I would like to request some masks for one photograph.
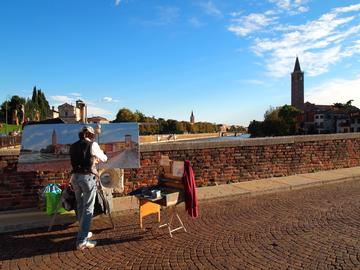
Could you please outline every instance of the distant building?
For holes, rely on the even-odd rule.
[[[88,119],[88,123],[98,123],[100,124],[107,123],[111,122],[109,120],[103,117],[99,116],[95,116],[93,117],[89,117]]]
[[[320,105],[307,102],[304,103],[304,73],[301,69],[298,57],[296,58],[294,70],[291,74],[291,105],[294,107],[303,111],[303,115],[299,121],[299,132],[304,133],[337,133],[360,132],[360,109],[354,106],[351,106],[347,108],[343,108],[332,105]]]
[[[350,119],[351,117],[350,124],[350,132],[360,132],[360,111],[356,112],[355,112],[351,114]]]
[[[195,123],[195,118],[193,112],[192,110],[190,118],[190,123],[193,124]]]
[[[296,57],[295,66],[294,65],[294,70],[291,74],[291,105],[296,108],[302,110],[304,110],[304,72],[301,71],[300,64],[298,58],[299,57]]]
[[[67,123],[86,123],[87,121],[87,107],[83,101],[81,100],[77,100],[75,106],[65,103],[59,106],[58,105],[59,117]]]
[[[55,106],[52,106],[52,107],[50,114],[50,118],[52,119],[60,117],[59,116],[59,111],[57,111],[55,110]]]
[[[225,124],[220,124],[218,125],[219,131],[220,132],[227,132],[229,130],[230,126]]]

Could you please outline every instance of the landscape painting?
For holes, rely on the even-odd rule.
[[[21,148],[17,171],[52,171],[57,172],[71,169],[70,157],[69,152],[71,144],[75,142],[79,139],[79,133],[84,124],[42,124],[38,125],[31,125],[25,126],[22,137]],[[140,168],[139,143],[139,129],[137,123],[112,123],[110,124],[86,124],[93,127],[97,134],[95,140],[108,157],[107,163],[100,164],[100,168]]]

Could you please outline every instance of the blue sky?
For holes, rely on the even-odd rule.
[[[119,108],[127,107],[134,111],[138,109],[146,115],[188,121],[193,109],[196,121],[248,125],[252,119],[262,120],[264,112],[271,106],[278,106],[290,103],[290,77],[297,54],[305,77],[305,100],[321,104],[330,104],[354,99],[354,104],[360,107],[360,5],[358,1],[342,0],[244,0],[240,1],[210,0],[86,0],[64,0],[60,1],[44,0],[1,0],[0,5],[0,101],[15,94],[26,97],[30,96],[34,85],[43,90],[51,105],[59,105],[65,102],[72,103],[79,98],[88,103],[89,116],[101,115],[113,120]]]

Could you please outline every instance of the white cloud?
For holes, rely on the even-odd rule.
[[[304,13],[310,10],[309,9],[308,7],[301,6],[299,7],[298,7],[297,11],[300,13]]]
[[[237,11],[239,12],[231,12],[229,15],[233,17],[237,17],[241,15],[242,13],[242,11]]]
[[[199,20],[199,19],[195,17],[190,17],[188,21],[190,24],[191,25],[196,28],[198,28],[204,26],[205,24]]]
[[[101,99],[105,102],[110,102],[114,99],[111,97],[104,97]]]
[[[343,13],[348,12],[359,11],[360,9],[360,4],[355,4],[350,6],[337,8],[334,11],[337,13]]]
[[[271,3],[275,3],[279,8],[284,9],[289,9],[291,7],[290,2],[292,1],[288,0],[270,0]]]
[[[122,0],[115,0],[115,5],[118,6],[120,5],[121,1]]]
[[[156,18],[152,19],[153,20],[143,21],[143,25],[160,26],[167,25],[175,22],[179,17],[180,10],[178,7],[170,6],[160,6],[156,7]]]
[[[80,93],[74,92],[73,93],[69,93],[69,95],[77,97],[81,97],[82,95]]]
[[[206,14],[213,16],[220,17],[222,16],[222,13],[212,1],[210,1],[206,2],[200,3],[201,8],[202,7]]]
[[[62,103],[69,103],[69,104],[73,102],[74,100],[74,99],[68,96],[60,95],[56,95],[54,96],[50,96],[50,98],[51,100],[61,104]]]
[[[162,7],[158,7],[158,13],[159,17],[157,21],[157,24],[164,25],[172,23],[178,19],[179,15],[179,8],[170,6],[160,6]]]
[[[114,114],[110,111],[103,108],[88,105],[87,108],[87,113],[89,117],[95,116],[112,117],[113,115]]]
[[[257,55],[265,58],[265,64],[269,74],[274,77],[279,77],[288,76],[294,63],[295,56],[298,55],[302,64],[303,69],[311,76],[316,76],[327,72],[331,66],[339,62],[343,59],[360,53],[359,37],[360,31],[360,17],[347,12],[360,11],[360,5],[355,5],[333,9],[329,12],[322,15],[317,19],[313,20],[301,25],[280,25],[279,18],[272,16],[266,16],[266,14],[252,14],[238,18],[231,18],[232,25],[227,29],[238,36],[246,36],[253,42],[252,51]],[[284,7],[290,2],[272,1]],[[307,2],[298,0],[292,4],[302,4]],[[271,24],[271,31],[266,31]]]
[[[356,79],[350,80],[337,79],[314,88],[310,89],[306,96],[306,100],[313,103],[318,104],[331,104],[339,102],[344,103],[352,99],[355,106],[360,107],[360,75]]]
[[[307,12],[309,9],[306,5],[308,1],[309,0],[269,0],[270,3],[274,3],[276,6],[282,10],[289,12],[290,15],[295,15],[295,14]]]
[[[276,17],[268,17],[264,14],[258,13],[251,13],[250,15],[244,16],[240,18],[232,19],[232,23],[228,28],[229,31],[234,33],[238,36],[246,36],[253,32],[260,30],[272,24],[272,22],[276,20]]]
[[[115,99],[114,99],[111,97],[106,96],[102,98],[101,101],[103,102],[110,103],[114,103],[119,101]]]

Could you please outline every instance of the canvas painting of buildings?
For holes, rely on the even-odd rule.
[[[23,132],[20,155],[18,165],[18,171],[53,171],[57,172],[67,170],[71,170],[70,155],[69,156],[70,145],[79,139],[78,134],[84,124],[41,124],[39,125],[32,125],[26,126]],[[93,127],[96,131],[100,131],[95,140],[105,152],[108,157],[108,161],[99,168],[140,168],[139,143],[139,129],[137,123],[110,123],[101,125],[93,124],[87,124]]]

